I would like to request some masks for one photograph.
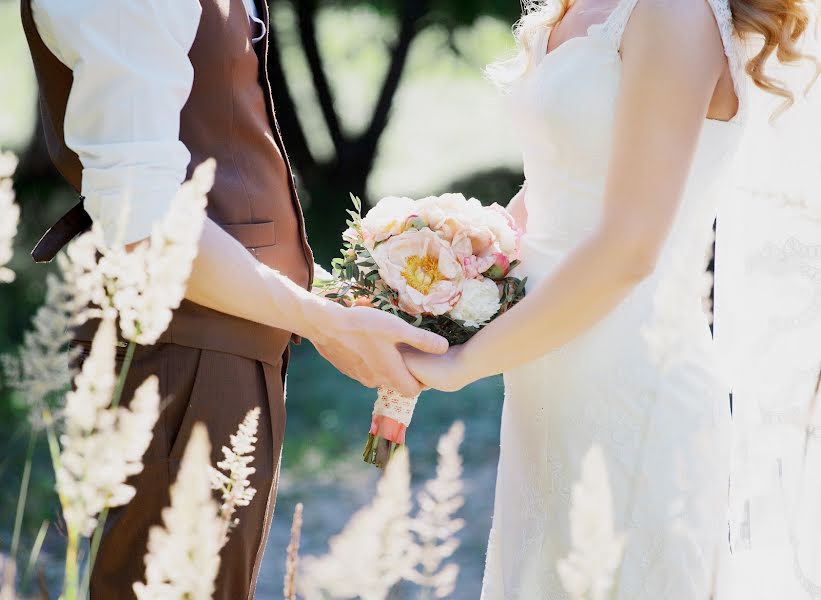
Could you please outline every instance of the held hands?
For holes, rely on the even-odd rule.
[[[409,346],[420,351],[420,356],[442,355],[448,351],[448,342],[441,336],[413,327],[394,315],[368,307],[358,306],[347,308],[330,303],[326,306],[329,313],[323,321],[324,328],[311,338],[319,353],[343,373],[370,388],[384,386],[392,388],[406,396],[417,396],[424,387],[410,372],[400,351],[401,346]]]
[[[439,355],[429,354],[413,351],[407,351],[403,353],[407,367],[415,378],[422,383],[425,387],[447,392],[456,392],[476,379],[467,368],[467,364],[464,360],[464,346],[453,346],[445,354]]]

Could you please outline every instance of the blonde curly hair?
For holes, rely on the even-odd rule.
[[[774,54],[779,62],[786,65],[809,61],[815,63],[817,80],[821,67],[817,58],[806,55],[800,50],[799,43],[811,24],[811,7],[818,9],[817,3],[804,0],[730,0],[735,29],[742,38],[756,37],[763,38],[763,45],[758,53],[747,63],[746,72],[760,89],[785,99],[785,109],[794,103],[794,95],[782,82],[769,76],[766,71],[766,63]]]
[[[794,94],[783,82],[770,76],[767,71],[767,62],[774,55],[781,64],[792,65],[807,61],[815,64],[816,70],[815,82],[821,72],[821,64],[816,58],[801,52],[800,42],[812,22],[811,9],[819,9],[816,0],[729,0],[736,32],[742,39],[763,41],[761,48],[746,65],[746,71],[757,87],[769,93],[782,97],[785,101],[779,113],[794,103]],[[526,0],[523,15],[513,28],[519,52],[515,58],[488,66],[488,73],[491,78],[503,86],[517,79],[529,70],[544,49],[534,47],[545,27],[551,27],[562,19],[574,0]]]

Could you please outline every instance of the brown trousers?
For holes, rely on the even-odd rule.
[[[137,386],[153,373],[159,377],[162,408],[151,444],[144,457],[144,470],[128,482],[136,488],[136,495],[128,505],[114,509],[109,514],[91,580],[91,600],[125,600],[133,598],[132,583],[144,580],[144,559],[149,529],[161,523],[161,510],[169,504],[169,487],[173,482],[193,425],[202,421],[207,427],[212,447],[212,465],[222,459],[221,447],[230,445],[229,438],[249,410],[259,407],[260,422],[253,466],[257,470],[249,479],[258,492],[249,506],[238,508],[239,524],[233,529],[222,553],[214,600],[245,600],[253,596],[274,507],[285,424],[284,383],[288,350],[276,366],[225,353],[168,344],[137,348],[121,403],[127,406]],[[121,349],[117,359],[121,361],[125,352]],[[87,342],[76,342],[87,350]]]

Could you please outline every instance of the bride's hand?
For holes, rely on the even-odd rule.
[[[462,347],[454,346],[444,355],[436,355],[415,351],[402,352],[407,367],[413,376],[427,388],[448,392],[454,392],[461,389],[472,381],[461,359]]]

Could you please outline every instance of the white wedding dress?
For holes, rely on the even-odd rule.
[[[731,439],[729,399],[702,300],[709,291],[705,268],[722,181],[741,138],[746,95],[742,44],[734,34],[728,0],[710,0],[725,46],[741,109],[730,122],[706,120],[681,207],[654,274],[640,284],[607,318],[562,348],[505,375],[505,394],[494,514],[482,594],[484,600],[559,600],[567,597],[555,565],[572,551],[569,511],[573,486],[580,476],[580,463],[592,445],[598,445],[606,458],[615,529],[627,537],[621,565],[613,572],[612,598],[623,600],[704,600],[721,598],[718,570],[728,553],[727,495]],[[543,57],[512,90],[513,118],[521,139],[526,179],[527,233],[523,241],[523,262],[517,274],[528,276],[529,287],[539,282],[596,226],[601,209],[614,121],[614,104],[620,79],[620,43],[627,21],[639,0],[621,0],[605,23],[592,26],[585,37],[571,39]],[[549,32],[545,30],[539,48],[546,48]]]

